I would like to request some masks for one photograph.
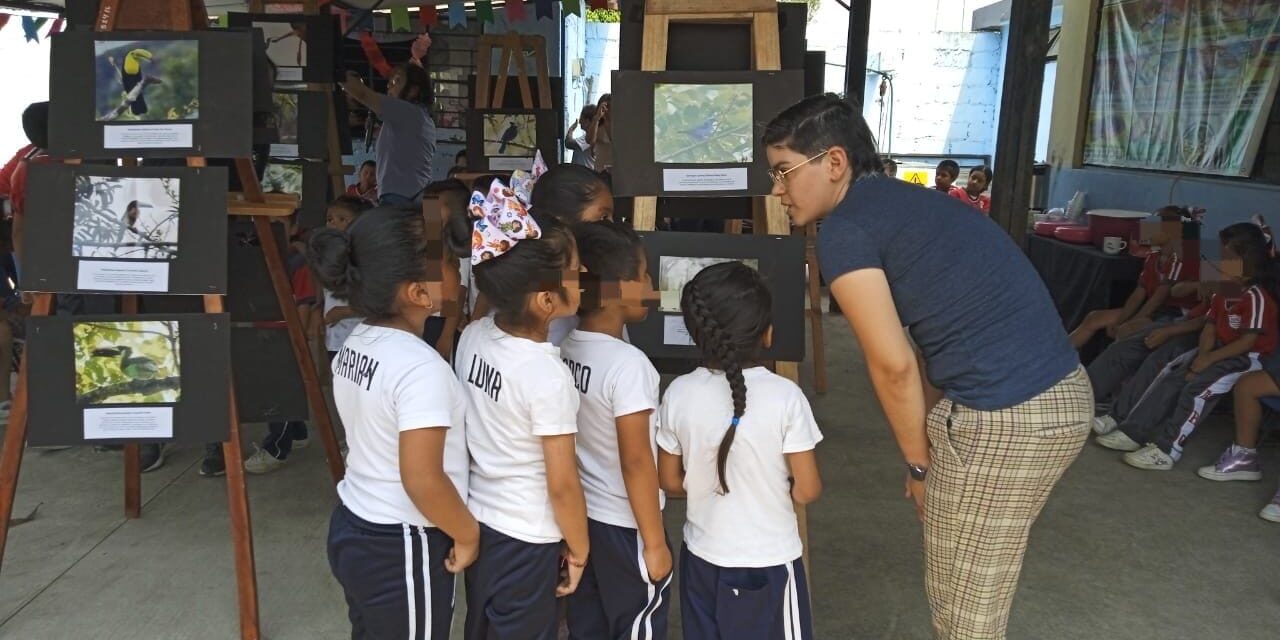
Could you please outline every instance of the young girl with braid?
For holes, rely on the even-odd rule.
[[[757,353],[772,343],[771,294],[757,271],[734,261],[705,268],[684,287],[680,304],[687,327],[703,356],[705,366],[676,379],[667,390],[659,411],[659,475],[662,488],[670,494],[687,494],[687,515],[680,561],[680,590],[683,633],[685,638],[732,638],[739,640],[790,638],[806,640],[814,637],[794,503],[807,504],[817,499],[822,489],[814,449],[822,437],[805,396],[794,383],[757,364]]]

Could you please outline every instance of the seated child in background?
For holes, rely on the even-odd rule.
[[[377,166],[375,160],[366,160],[361,165],[358,171],[358,181],[347,188],[346,195],[360,198],[373,203],[377,203],[378,193],[376,175]]]
[[[803,392],[796,384],[758,365],[759,352],[772,342],[771,294],[757,271],[736,261],[704,268],[683,289],[681,305],[685,323],[706,365],[674,380],[666,391],[659,413],[659,473],[664,491],[688,496],[679,581],[684,638],[731,638],[738,640],[791,638],[807,640],[815,637],[794,505],[814,502],[822,491],[814,449],[822,437]]]
[[[954,182],[959,178],[959,166],[957,162],[948,159],[938,163],[935,172],[935,189],[949,195],[951,194],[953,189],[958,189],[958,187],[954,187]]]
[[[1185,257],[1194,263],[1195,268],[1186,270],[1182,253],[1182,240],[1181,223],[1189,217],[1189,212],[1182,207],[1167,206],[1157,211],[1154,218],[1143,223],[1143,239],[1152,245],[1152,250],[1145,259],[1138,283],[1122,307],[1091,311],[1070,335],[1071,342],[1078,349],[1083,347],[1100,331],[1105,331],[1109,337],[1117,339],[1128,337],[1149,326],[1157,316],[1176,313],[1176,309],[1187,310],[1196,306],[1194,302],[1185,298],[1175,300],[1174,309],[1168,309],[1170,287],[1176,282],[1195,279],[1198,274],[1198,256]]]
[[[970,170],[969,177],[964,188],[952,188],[949,193],[954,197],[981,211],[985,215],[990,215],[990,196],[986,192],[992,180],[992,172],[987,166],[977,166]]]
[[[1229,392],[1242,374],[1262,368],[1260,359],[1275,350],[1278,336],[1276,303],[1272,292],[1277,281],[1274,262],[1269,253],[1269,243],[1258,226],[1252,223],[1238,223],[1225,228],[1219,233],[1223,259],[1220,269],[1225,280],[1210,301],[1207,322],[1201,333],[1199,347],[1179,357],[1167,366],[1116,430],[1098,438],[1099,445],[1126,452],[1124,462],[1140,469],[1167,470],[1181,457],[1185,441],[1222,396]]]
[[[647,268],[644,249],[638,236],[629,227],[608,220],[574,227],[584,277],[579,326],[562,343],[561,356],[573,375],[582,402],[578,412],[577,455],[586,499],[591,555],[578,588],[568,599],[568,624],[571,638],[630,638],[634,629],[645,629],[638,637],[665,638],[673,559],[664,532],[661,495],[656,465],[656,413],[659,395],[659,374],[643,352],[622,340],[624,324],[641,321],[648,315],[647,303],[656,298]]]
[[[1277,381],[1280,374],[1280,354],[1273,354],[1263,360],[1263,370],[1246,373],[1238,380],[1233,391],[1233,410],[1235,421],[1235,434],[1233,443],[1223,452],[1215,464],[1205,466],[1198,469],[1198,475],[1205,479],[1217,481],[1256,481],[1263,478],[1257,450],[1260,428],[1263,418],[1262,398],[1280,396],[1280,385]],[[1280,489],[1259,513],[1259,517],[1272,522],[1280,522]]]
[[[885,158],[882,163],[885,176],[896,178],[898,169],[898,163],[892,159],[888,158]]]

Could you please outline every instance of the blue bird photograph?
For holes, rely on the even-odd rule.
[[[537,141],[536,118],[535,114],[483,114],[483,124],[484,156],[532,157],[535,155]]]
[[[656,163],[679,164],[732,164],[753,162],[754,152],[753,117],[753,87],[750,83],[734,84],[673,84],[659,83],[654,88],[654,159]]]
[[[95,111],[97,121],[178,121],[199,119],[199,45],[197,40],[143,40],[139,41],[101,40],[95,43],[94,77]]]
[[[108,321],[78,322],[73,325],[77,402],[79,406],[126,404],[170,404],[178,402],[181,396],[180,323],[175,320],[161,321]]]

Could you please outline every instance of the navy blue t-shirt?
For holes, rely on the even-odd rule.
[[[1044,284],[1024,254],[1002,229],[970,206],[943,193],[880,175],[857,180],[838,207],[822,222],[818,243],[822,273],[829,283],[848,272],[866,268],[882,269],[886,274],[898,314],[924,356],[927,378],[957,404],[990,412],[1015,406],[1044,392],[1079,367],[1079,360]]]

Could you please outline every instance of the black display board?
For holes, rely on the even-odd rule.
[[[299,420],[308,420],[309,412],[305,389],[290,342],[287,329],[281,327],[233,326],[231,334],[231,359],[238,417],[241,423]]]
[[[327,140],[329,109],[328,102],[333,97],[326,93],[276,88],[272,94],[275,137],[265,140],[255,140],[255,143],[270,143],[269,155],[278,158],[304,158],[322,160],[329,158]]]
[[[803,361],[805,356],[805,265],[803,236],[736,235],[724,234],[664,232],[640,232],[654,286],[664,298],[643,322],[627,325],[630,341],[652,358],[696,359],[701,357],[697,347],[689,342],[682,315],[679,310],[679,289],[687,280],[682,277],[664,278],[664,272],[692,277],[696,272],[682,258],[729,260],[754,260],[753,266],[762,274],[773,296],[773,345],[761,354],[762,360]],[[672,291],[663,296],[664,284]],[[663,304],[673,306],[671,310],[663,310]]]
[[[325,222],[325,213],[328,203],[332,198],[329,193],[330,184],[328,173],[328,167],[325,162],[296,159],[273,159],[268,160],[262,180],[262,188],[265,193],[287,193],[299,196],[300,200],[298,218],[298,224],[307,229],[313,229],[323,226]]]
[[[690,24],[674,23],[668,27],[668,56],[666,69],[674,71],[741,70],[748,69],[752,54],[750,25],[745,23],[707,24]],[[781,69],[803,69],[806,46],[807,6],[803,3],[778,3]],[[639,70],[642,56],[644,0],[621,0],[622,19],[619,32],[619,70]]]
[[[211,294],[226,293],[227,279],[225,237],[227,224],[226,205],[227,171],[222,167],[119,167],[88,165],[31,165],[29,176],[30,209],[39,213],[28,218],[25,234],[27,249],[22,272],[24,289],[41,292]]]
[[[267,54],[276,67],[276,83],[329,83],[335,81],[335,53],[338,48],[337,15],[269,14],[229,13],[227,22],[234,27],[251,27],[257,30],[260,41],[266,45]]]
[[[473,109],[467,112],[466,121],[467,156],[470,169],[477,171],[494,171],[531,170],[535,150],[541,150],[545,162],[550,166],[555,166],[559,157],[558,148],[559,112],[551,110],[499,109]],[[528,132],[528,126],[535,127],[531,136]]]
[[[616,196],[667,196],[686,197],[767,195],[772,189],[765,150],[760,141],[764,124],[803,97],[803,71],[673,71],[663,72],[617,71],[613,73],[614,147],[628,151],[615,154],[612,188]],[[698,86],[749,87],[750,114],[740,117],[741,110],[731,107],[732,113],[721,120],[716,112],[695,107],[700,118],[705,112],[706,122],[688,124],[689,131],[676,131],[679,127],[666,110],[674,102],[655,103],[655,98],[674,97],[671,87]],[[734,135],[745,140],[751,155],[751,162],[712,162],[666,161],[656,156],[655,120],[662,120],[672,136],[681,136],[680,143],[670,146],[697,152],[723,136]],[[695,103],[697,99],[680,96],[685,102]],[[699,95],[708,96],[713,94],[699,91]]]
[[[227,310],[236,322],[271,321],[283,320],[283,314],[277,301],[265,260],[263,249],[252,221],[247,219],[233,219],[229,225],[227,254],[228,268],[228,281]],[[288,245],[283,225],[274,223],[270,227],[280,250],[281,260],[285,260]]]
[[[50,67],[59,70],[50,77],[50,153],[57,156],[93,158],[203,156],[213,158],[250,157],[252,144],[252,82],[253,35],[250,31],[212,30],[188,32],[104,32],[70,31],[51,37]]]
[[[28,318],[25,356],[40,365],[29,367],[29,446],[170,442],[197,444],[226,441],[229,434],[228,387],[229,383],[230,323],[227,314],[196,314],[188,315],[45,316]]]

